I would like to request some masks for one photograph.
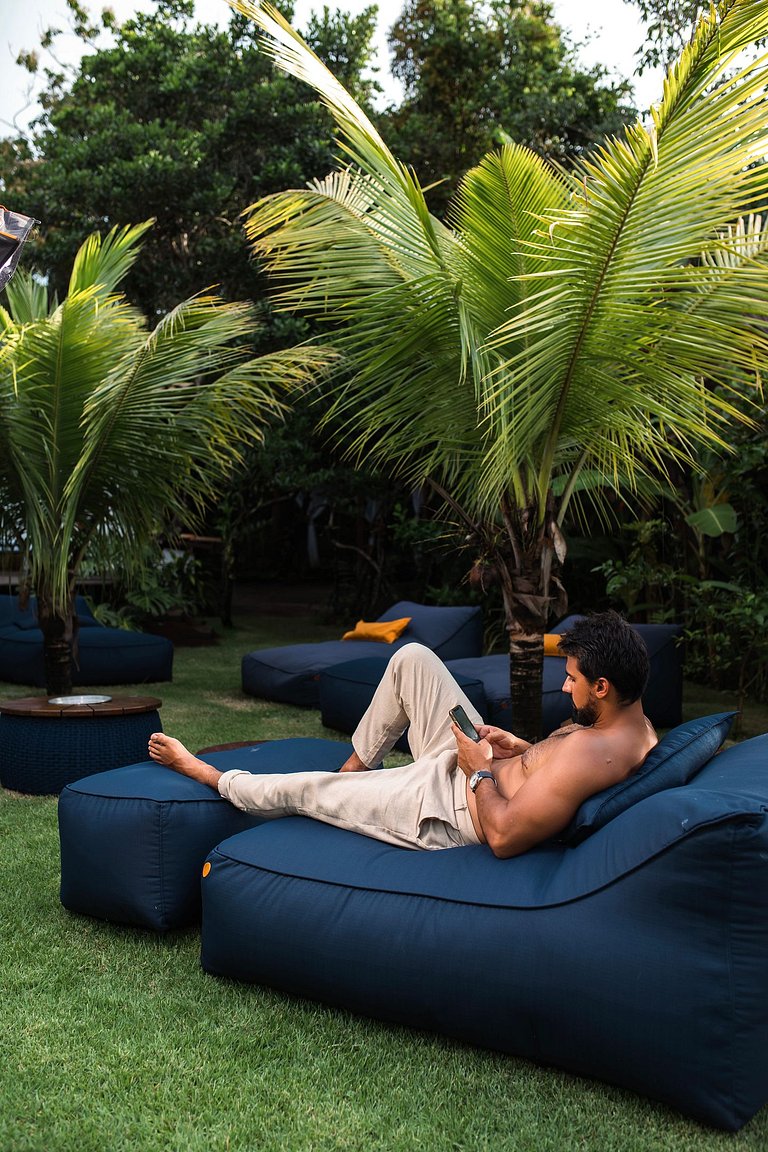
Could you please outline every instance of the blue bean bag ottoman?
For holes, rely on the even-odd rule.
[[[68,910],[102,919],[164,932],[194,924],[200,916],[200,870],[207,854],[218,841],[261,822],[259,818],[242,813],[210,788],[150,761],[88,776],[64,787],[58,805],[61,863],[61,902]],[[296,738],[254,745],[248,748],[204,754],[201,758],[223,771],[236,768],[259,772],[287,772],[312,769],[330,771],[338,769],[352,750],[349,744],[318,739]]]
[[[255,982],[412,1028],[422,1029],[610,1082],[664,1102],[705,1123],[735,1131],[768,1100],[768,735],[733,747],[713,758],[731,720],[712,716],[668,734],[643,771],[588,803],[564,836],[512,860],[498,860],[483,846],[432,852],[409,851],[302,818],[280,819],[222,841],[209,855],[210,870],[203,881],[202,965],[209,974]]]
[[[319,706],[319,678],[323,670],[348,661],[368,657],[388,659],[394,651],[408,643],[419,642],[433,650],[445,661],[456,658],[478,656],[482,653],[483,627],[480,607],[470,606],[428,606],[401,600],[380,616],[378,622],[393,621],[410,617],[410,622],[397,639],[389,643],[372,640],[354,639],[311,643],[256,650],[246,655],[242,661],[242,689],[247,694],[274,701],[315,708]]]
[[[371,702],[374,693],[384,673],[388,662],[387,658],[369,657],[343,663],[321,671],[319,682],[319,699],[322,725],[343,733],[353,733],[359,721]],[[486,698],[482,681],[475,677],[457,674],[455,679],[482,716],[486,714]],[[410,752],[406,733],[397,741],[396,748],[406,753]]]

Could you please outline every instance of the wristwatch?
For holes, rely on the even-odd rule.
[[[495,787],[497,786],[495,778],[492,772],[487,770],[477,770],[469,777],[469,787],[473,794],[476,790],[479,783],[482,779],[488,779],[492,781]]]

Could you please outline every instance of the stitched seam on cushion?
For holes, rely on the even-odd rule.
[[[371,884],[359,885],[349,882],[302,875],[261,863],[253,863],[224,853],[219,844],[214,850],[222,860],[270,875],[287,879],[316,883],[350,891],[368,892],[398,897],[421,898],[447,904],[471,907],[485,907],[499,910],[512,909],[532,912],[574,904],[595,894],[606,890],[671,850],[677,844],[710,828],[731,822],[757,827],[764,818],[763,813],[749,812],[732,812],[724,815],[707,819],[681,834],[676,834],[663,845],[636,863],[626,866],[621,872],[602,883],[568,898],[535,904],[491,903],[475,900],[458,899],[422,891],[394,889]],[[460,847],[444,851],[462,851]],[[465,846],[472,849],[477,845]],[[412,851],[405,848],[397,850]]]
[[[71,782],[65,786],[65,790],[81,796],[106,800],[132,801],[137,800],[159,804],[178,803],[182,804],[189,803],[202,803],[209,802],[209,798],[200,796],[194,797],[175,797],[169,800],[135,792],[130,795],[98,792],[93,789],[78,789],[77,782]],[[220,798],[213,794],[210,798],[210,803]]]

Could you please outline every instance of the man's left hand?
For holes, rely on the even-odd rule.
[[[457,742],[458,765],[464,774],[469,777],[476,771],[490,768],[493,758],[493,751],[491,745],[486,739],[482,739],[478,742],[474,741],[465,735],[457,725],[452,724],[452,731]]]

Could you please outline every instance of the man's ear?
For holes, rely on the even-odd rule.
[[[595,693],[598,698],[604,698],[608,695],[611,686],[609,681],[603,677],[597,679],[594,685]]]

